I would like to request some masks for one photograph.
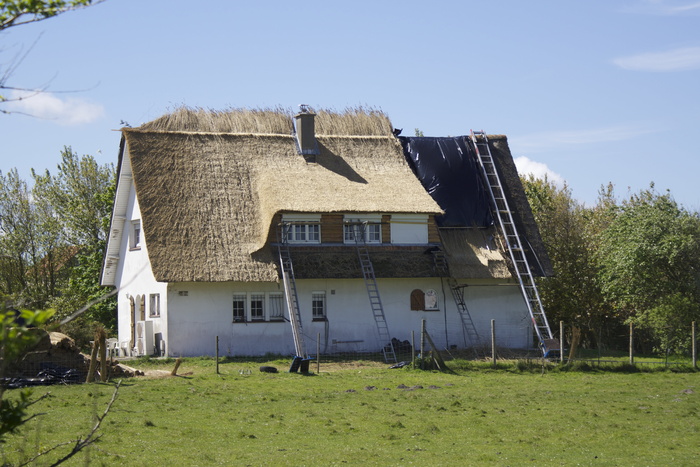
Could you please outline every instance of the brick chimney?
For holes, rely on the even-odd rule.
[[[307,105],[300,105],[300,112],[295,117],[296,135],[299,152],[303,155],[307,156],[316,156],[320,153],[315,136],[315,124],[314,122],[315,114],[310,111]],[[315,162],[315,157],[313,157],[313,160],[306,159],[311,162]]]

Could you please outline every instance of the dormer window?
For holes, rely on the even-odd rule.
[[[320,215],[309,215],[297,214],[295,215],[283,215],[282,224],[282,231],[285,236],[285,240],[289,243],[298,244],[317,244],[321,242],[321,234]]]
[[[381,215],[361,216],[363,217],[349,216],[345,216],[344,221],[344,226],[343,235],[344,243],[356,243],[356,239],[361,242],[378,244],[382,242],[381,223]]]

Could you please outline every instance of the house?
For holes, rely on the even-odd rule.
[[[175,356],[214,355],[217,340],[221,355],[302,354],[306,345],[324,353],[385,351],[390,339],[408,340],[424,319],[437,346],[464,348],[489,342],[491,320],[498,322],[497,345],[525,349],[533,344],[533,319],[499,241],[482,178],[474,169],[474,149],[466,138],[397,138],[389,120],[382,112],[359,109],[340,112],[302,110],[298,115],[282,110],[236,110],[217,112],[183,108],[139,127],[122,129],[116,194],[101,283],[118,288],[118,337],[123,352]],[[489,144],[518,226],[537,275],[551,275],[551,269],[504,136],[491,136]]]

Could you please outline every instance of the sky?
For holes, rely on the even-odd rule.
[[[351,1],[107,0],[100,4],[36,23],[15,27],[0,33],[0,76],[7,76],[6,86],[43,90],[19,101],[0,104],[0,135],[0,169],[4,174],[14,167],[29,181],[31,169],[55,172],[63,147],[94,156],[100,164],[117,163],[121,126],[138,126],[182,106],[211,109],[284,107],[296,111],[299,104],[335,110],[361,106],[383,110],[404,135],[449,136],[468,134],[471,129],[506,135],[519,170],[569,186],[575,199],[593,206],[602,186],[612,183],[620,199],[651,186],[662,194],[668,190],[680,205],[700,212],[700,150],[700,0],[474,1],[355,0]],[[25,97],[21,94],[6,93],[6,97]]]

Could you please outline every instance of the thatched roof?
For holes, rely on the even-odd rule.
[[[274,214],[281,212],[329,213],[338,212],[439,214],[441,210],[424,190],[404,160],[401,146],[391,133],[392,125],[383,113],[373,111],[317,112],[317,136],[320,152],[315,163],[308,163],[297,151],[289,113],[277,110],[211,112],[199,110],[182,109],[137,128],[125,128],[122,133],[126,143],[123,157],[129,157],[142,216],[142,227],[154,275],[158,281],[173,282],[200,281],[277,281],[278,275],[273,255],[265,246]]]
[[[524,236],[528,244],[524,245],[527,258],[530,265],[536,275],[549,276],[555,274],[539,231],[508,145],[506,135],[489,135],[490,149],[503,186],[503,190],[513,214],[514,221],[519,233]]]

